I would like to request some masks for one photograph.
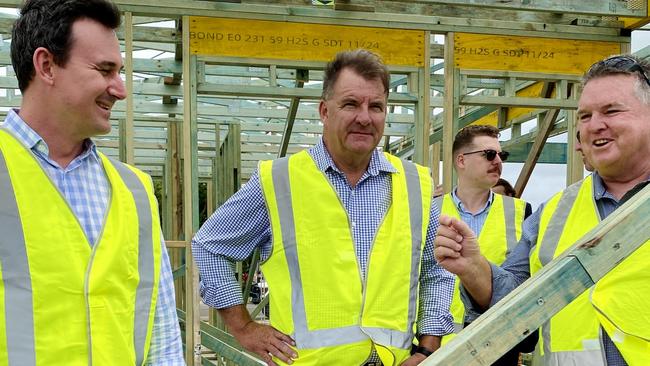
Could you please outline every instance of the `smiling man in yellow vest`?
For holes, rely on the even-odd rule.
[[[120,24],[120,14],[114,4],[104,0],[32,0],[25,3],[12,33],[11,51],[12,61],[23,97],[20,110],[10,110],[0,130],[0,276],[0,365],[40,366],[61,365],[184,365],[174,301],[172,276],[160,232],[157,204],[150,178],[139,170],[108,158],[97,151],[90,137],[110,131],[110,109],[126,92],[120,73],[122,62],[119,44],[114,31]]]
[[[583,91],[579,101],[578,124],[582,153],[595,171],[583,180],[570,186],[554,196],[525,221],[522,240],[501,267],[492,264],[480,253],[475,236],[467,225],[447,217],[442,217],[439,235],[436,241],[436,257],[444,267],[458,275],[480,311],[493,304],[564,251],[647,183],[650,177],[650,95],[649,64],[632,56],[613,56],[593,65],[583,78]],[[587,290],[551,319],[542,329],[542,340],[545,365],[636,366],[647,365],[650,360],[650,311],[647,306],[650,295],[650,244],[646,243],[599,281],[591,290]],[[466,305],[472,302],[467,298]]]
[[[453,286],[453,277],[434,263],[432,246],[437,224],[438,210],[432,203],[432,182],[428,169],[380,152],[376,148],[382,138],[387,110],[389,71],[376,55],[364,50],[341,52],[325,69],[322,100],[319,109],[324,128],[322,142],[310,149],[279,160],[262,162],[257,173],[206,222],[193,239],[193,250],[202,278],[201,293],[206,303],[218,309],[232,333],[244,347],[262,356],[269,365],[292,363],[304,365],[415,365],[439,347],[441,336],[450,333],[453,327],[449,308]],[[271,327],[253,322],[242,302],[241,291],[232,272],[232,260],[244,260],[259,246],[263,262],[261,266],[269,286]],[[418,319],[419,349],[410,357],[413,326]]]
[[[436,199],[436,203],[441,206],[441,214],[454,217],[467,223],[473,231],[479,233],[479,240],[481,244],[481,251],[489,261],[498,265],[504,261],[507,255],[516,245],[521,236],[522,223],[529,214],[529,205],[523,200],[493,193],[492,188],[499,181],[504,163],[508,156],[507,151],[502,151],[498,140],[499,132],[497,128],[487,125],[471,125],[462,129],[456,134],[453,144],[452,151],[454,166],[458,176],[457,186],[449,193]],[[518,366],[520,352],[533,352],[538,337],[534,334],[493,364],[503,366]],[[455,334],[459,332],[471,319],[465,319],[465,308],[460,298],[457,281],[450,311],[454,317]],[[452,337],[445,337],[446,341]]]

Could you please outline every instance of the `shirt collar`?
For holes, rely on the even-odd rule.
[[[457,195],[456,193],[457,189],[457,187],[452,190],[451,195],[454,202],[458,210],[460,211],[469,213],[464,207],[463,203]],[[490,207],[493,201],[494,197],[494,193],[490,189],[489,193],[488,198],[484,206],[481,210],[477,212],[480,213],[484,211],[489,207]]]
[[[592,174],[594,200],[598,201],[602,199],[611,199],[618,203],[618,201],[612,194],[607,191],[604,183],[602,179],[595,170]],[[650,177],[649,175],[644,182],[650,181]]]
[[[344,174],[336,165],[333,160],[322,139],[317,144],[310,149],[310,153],[313,157],[319,170],[326,172],[329,168],[339,173]],[[374,149],[371,156],[370,162],[366,171],[371,176],[376,176],[380,174],[380,172],[397,173],[398,171],[388,160],[384,154],[375,149]]]
[[[49,162],[53,163],[49,158],[49,148],[41,136],[28,125],[19,115],[19,109],[10,109],[1,127],[12,134],[18,141],[31,150],[41,156]],[[75,159],[83,160],[89,156],[99,162],[100,162],[95,143],[90,139],[86,139],[84,142],[84,146],[81,154],[77,157]]]

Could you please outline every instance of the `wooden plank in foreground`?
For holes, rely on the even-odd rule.
[[[489,365],[549,319],[616,266],[650,238],[650,227],[647,223],[650,216],[650,186],[647,186],[617,210],[584,236],[562,255],[554,260],[475,321],[449,343],[422,362],[422,366],[443,365]]]

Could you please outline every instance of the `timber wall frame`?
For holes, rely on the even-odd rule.
[[[187,363],[194,366],[206,362],[201,345],[238,364],[255,364],[255,360],[238,351],[236,341],[213,326],[220,323],[212,313],[209,324],[200,322],[197,273],[191,259],[189,241],[199,226],[199,183],[207,193],[201,209],[210,214],[247,180],[259,160],[271,159],[312,146],[320,139],[321,127],[317,109],[324,62],[192,55],[189,44],[189,16],[197,16],[425,31],[428,46],[424,49],[425,67],[391,67],[391,98],[383,149],[431,167],[436,184],[442,178],[447,190],[452,186],[451,142],[458,129],[496,111],[498,128],[510,130],[510,139],[502,142],[504,148],[513,152],[513,160],[527,162],[516,185],[520,194],[536,162],[567,163],[567,182],[582,178],[581,160],[573,154],[573,138],[566,144],[546,144],[546,138],[566,132],[573,137],[579,77],[566,74],[464,69],[454,66],[454,34],[466,33],[619,43],[623,52],[629,50],[630,30],[625,27],[643,25],[648,15],[648,2],[611,0],[553,2],[549,0],[530,1],[527,5],[510,5],[497,1],[354,1],[329,1],[287,0],[260,1],[117,0],[125,19],[118,33],[125,56],[125,79],[129,97],[115,105],[112,114],[113,132],[95,139],[101,151],[133,164],[151,174],[159,187],[163,229],[176,277],[177,301],[183,321]],[[7,72],[0,79],[0,107],[19,107],[21,99],[9,60],[9,37],[14,15],[0,16],[3,41],[0,45],[0,64]],[[536,82],[544,84],[543,91],[532,97],[520,97],[518,93]],[[509,119],[508,107],[530,107],[530,111]],[[528,133],[521,133],[522,122],[538,119],[537,127]],[[21,1],[0,0],[0,7],[17,8]],[[252,273],[258,262],[253,259],[249,266]],[[248,292],[251,277],[243,287]]]

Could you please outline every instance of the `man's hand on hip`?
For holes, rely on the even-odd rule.
[[[269,366],[278,366],[271,358],[275,357],[289,364],[293,363],[293,359],[297,358],[299,354],[290,346],[295,346],[295,342],[292,338],[270,326],[261,324],[251,321],[242,328],[237,330],[232,329],[231,331],[235,337],[244,348],[259,355]]]
[[[293,359],[298,357],[297,352],[290,347],[295,345],[295,341],[287,335],[270,326],[257,323],[251,319],[250,315],[244,305],[236,305],[228,308],[218,309],[219,314],[231,333],[236,339],[245,349],[258,355],[270,366],[278,366],[271,358],[275,357],[289,364],[293,363]]]

